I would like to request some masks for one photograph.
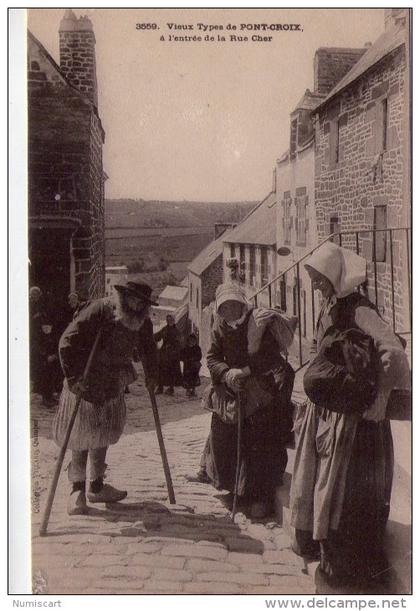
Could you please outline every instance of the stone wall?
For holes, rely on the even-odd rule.
[[[405,46],[401,46],[384,58],[354,83],[321,109],[316,118],[315,201],[319,240],[329,235],[332,218],[339,220],[340,230],[373,229],[375,224],[379,228],[379,218],[385,216],[381,223],[388,227],[406,227],[410,222],[410,169],[407,154],[409,129],[407,108],[408,80]],[[392,317],[392,291],[391,247],[389,234],[376,248],[382,253],[384,260],[376,264],[377,280],[375,289],[372,234],[365,233],[360,236],[359,246],[361,254],[369,261],[369,291],[372,298],[377,299],[380,310],[389,322]],[[394,266],[396,329],[402,331],[407,331],[409,311],[407,253],[406,232],[395,232],[392,251]],[[344,236],[342,245],[355,249],[356,243],[354,236]]]
[[[206,270],[201,274],[201,308],[203,309],[213,301],[215,297],[215,293],[217,286],[223,282],[223,256],[221,253]]]
[[[68,84],[52,60],[34,38],[28,36],[28,127],[29,217],[35,218],[56,216],[58,224],[60,217],[69,217],[81,220],[81,226],[73,236],[72,245],[72,262],[71,279],[67,291],[76,290],[84,299],[103,296],[105,287],[104,242],[104,192],[102,158],[102,148],[104,133],[96,109],[91,102]]]
[[[203,350],[203,344],[207,350],[209,342],[209,320],[206,311],[208,314],[210,304],[214,303],[216,289],[219,284],[223,283],[223,256],[221,253],[206,270],[199,276],[190,271],[188,275],[188,315],[195,331],[199,331],[200,345]]]

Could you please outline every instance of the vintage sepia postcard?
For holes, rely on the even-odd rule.
[[[27,218],[28,385],[31,510],[31,583],[26,593],[59,597],[72,594],[263,595],[266,601],[303,599],[303,606],[321,595],[396,596],[401,607],[412,592],[411,361],[412,9],[382,8],[32,8],[26,10]]]

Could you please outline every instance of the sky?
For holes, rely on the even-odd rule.
[[[306,89],[313,89],[313,57],[318,47],[363,47],[366,42],[374,42],[384,30],[384,9],[156,9],[74,9],[76,15],[88,14],[94,25],[99,97],[99,112],[106,135],[104,150],[104,168],[109,177],[106,183],[106,197],[175,200],[221,201],[261,200],[270,192],[276,159],[288,148],[290,114]],[[64,9],[29,9],[28,26],[59,64],[58,31]],[[196,42],[169,42],[169,35],[205,36],[209,32],[198,31],[198,23],[224,27],[209,34],[217,40]],[[300,24],[300,31],[240,31],[241,24]],[[193,25],[193,30],[169,30],[168,23]],[[251,41],[254,34],[273,37],[271,41]],[[137,24],[155,24],[159,29],[135,29]],[[248,37],[248,41],[229,41],[230,35]],[[237,26],[237,31],[225,29],[228,24]],[[227,38],[225,42],[217,41],[218,34]]]

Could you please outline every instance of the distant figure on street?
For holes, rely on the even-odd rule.
[[[63,381],[63,376],[60,365],[58,351],[58,344],[59,338],[57,332],[52,323],[46,315],[43,315],[41,319],[41,331],[38,342],[39,356],[39,372],[38,391],[42,397],[42,405],[49,408],[57,405],[57,401],[53,395],[62,389]]]
[[[158,387],[155,394],[161,394],[164,390],[164,386],[168,387],[164,394],[174,395],[174,387],[182,385],[182,378],[180,366],[180,356],[181,344],[180,335],[175,323],[175,318],[171,315],[167,315],[166,319],[167,323],[160,331],[154,334],[154,338],[156,342],[162,341],[162,345],[159,351],[159,370]]]
[[[186,347],[181,352],[180,359],[183,363],[183,382],[187,396],[196,396],[195,387],[200,386],[200,380],[199,373],[201,366],[202,351],[198,343],[196,335],[192,333],[188,337]]]
[[[147,325],[148,333],[143,333],[142,338],[145,363],[146,385],[154,388],[156,384],[152,367],[147,367],[148,351],[145,344],[150,344],[150,352],[153,352],[154,341],[151,327],[148,323],[150,304],[156,305],[151,298],[152,289],[145,283],[128,282],[124,285],[116,285],[116,295],[111,299],[99,299],[86,306],[64,332],[59,342],[59,353],[62,367],[66,378],[58,409],[53,426],[54,439],[58,445],[62,445],[78,395],[82,396],[80,407],[69,441],[72,457],[68,472],[72,488],[68,504],[68,515],[83,514],[87,512],[86,494],[87,460],[90,459],[90,483],[87,498],[92,503],[118,502],[127,496],[127,492],[103,483],[106,466],[105,461],[108,447],[118,441],[122,433],[126,418],[126,408],[123,389],[137,377],[132,362],[133,351],[139,342],[139,333],[143,325]],[[83,382],[82,376],[93,345],[100,329],[101,335],[87,381]]]
[[[45,311],[42,297],[43,297],[41,289],[36,286],[32,286],[29,291],[29,324],[30,346],[30,372],[31,390],[36,393],[40,392],[39,386],[41,381],[40,378],[42,366],[41,361],[42,360],[40,348],[40,344],[42,337],[42,321],[45,316]]]

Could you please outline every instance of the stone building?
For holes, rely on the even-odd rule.
[[[193,330],[201,336],[201,332],[202,326],[201,322],[203,309],[213,301],[217,286],[223,282],[223,235],[217,239],[209,243],[188,266],[188,298],[189,316]]]
[[[275,277],[277,268],[276,255],[276,197],[273,191],[253,209],[248,214],[234,229],[225,234],[223,241],[224,245],[223,249],[224,271],[225,280],[227,280],[227,274],[226,261],[230,258],[236,258],[239,262],[244,282],[244,286],[247,296],[250,297]],[[269,295],[263,292],[259,305],[269,305]]]
[[[273,289],[276,295],[276,301],[288,314],[298,315],[300,307],[302,336],[309,339],[313,333],[318,303],[313,303],[311,282],[302,265],[299,270],[293,265],[318,244],[318,237],[314,192],[315,143],[312,113],[337,83],[363,55],[367,48],[321,48],[316,51],[314,58],[314,80],[313,91],[307,89],[290,115],[290,146],[277,161],[276,173],[277,229],[276,241],[279,254],[277,263],[278,274],[291,268],[290,272],[281,277]]]
[[[315,171],[315,202],[318,237],[320,241],[334,231],[377,230],[409,227],[411,214],[410,135],[409,23],[407,9],[385,9],[385,31],[352,68],[331,90],[313,111],[316,128]],[[402,332],[409,330],[409,230],[365,232],[358,234],[342,235],[342,245],[358,250],[369,262],[369,293],[386,319]]]
[[[107,175],[103,172],[102,151],[105,136],[98,110],[98,94],[95,61],[95,38],[91,21],[86,17],[77,18],[71,10],[67,10],[60,24],[59,34],[60,48],[60,66],[32,33],[28,31],[28,103],[29,235],[30,283],[40,286],[52,306],[61,307],[70,291],[77,291],[83,299],[95,298],[103,295],[105,290],[104,233],[104,183]]]

